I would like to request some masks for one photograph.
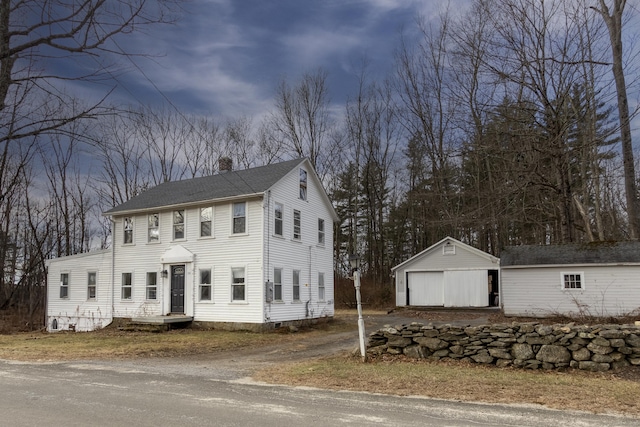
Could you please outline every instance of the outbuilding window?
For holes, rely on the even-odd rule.
[[[561,272],[562,283],[563,289],[569,290],[574,289],[584,289],[584,272]]]

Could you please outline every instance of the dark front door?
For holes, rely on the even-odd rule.
[[[184,314],[184,299],[185,277],[185,266],[183,265],[171,266],[171,313],[177,313]]]

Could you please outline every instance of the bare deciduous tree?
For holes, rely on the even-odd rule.
[[[602,17],[608,29],[612,54],[612,70],[616,87],[618,114],[619,118],[624,170],[624,177],[627,209],[630,237],[636,239],[640,237],[640,203],[637,192],[635,169],[629,110],[627,91],[623,66],[623,51],[622,38],[623,14],[627,0],[614,0],[611,10],[604,0],[599,0],[599,7],[593,7]]]

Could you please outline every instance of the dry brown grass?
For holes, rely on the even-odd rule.
[[[85,333],[69,332],[61,332],[53,334],[39,333],[24,333],[9,335],[0,335],[0,359],[25,360],[61,360],[148,357],[172,357],[184,355],[203,354],[224,350],[260,345],[272,342],[275,335],[243,332],[189,330],[183,329],[163,333],[141,332],[123,332],[115,330],[105,330]],[[286,335],[277,339],[288,339]]]
[[[640,381],[619,378],[610,373],[602,374],[574,371],[563,372],[551,371],[527,371],[519,369],[502,369],[462,363],[436,363],[400,358],[379,359],[362,364],[358,358],[348,357],[334,357],[289,365],[275,366],[257,373],[256,379],[273,383],[310,386],[329,389],[364,391],[398,395],[417,395],[436,398],[494,403],[511,403],[540,404],[551,408],[580,410],[599,413],[623,413],[636,416],[640,415]]]

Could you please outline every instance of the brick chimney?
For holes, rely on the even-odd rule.
[[[232,164],[233,166],[232,159],[229,157],[221,157],[219,160],[219,173],[223,173],[232,171]]]

